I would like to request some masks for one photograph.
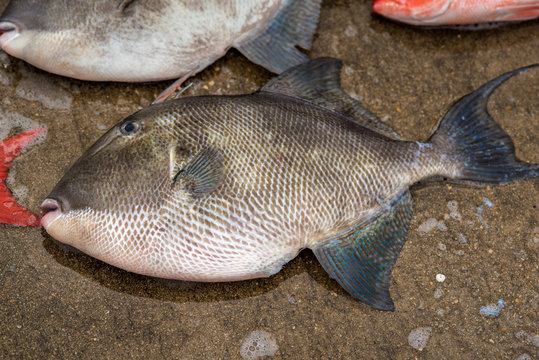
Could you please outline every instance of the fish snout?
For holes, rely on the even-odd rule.
[[[58,200],[50,198],[46,198],[43,202],[40,207],[40,211],[42,215],[41,221],[41,225],[46,229],[53,222],[67,210],[65,203]]]
[[[20,34],[20,27],[16,24],[14,22],[8,21],[0,20],[0,47],[4,48],[11,40],[19,36]]]

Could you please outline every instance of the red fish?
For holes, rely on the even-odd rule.
[[[453,25],[465,25],[529,20],[539,17],[539,0],[374,0],[372,8],[374,12],[394,20],[414,25],[438,26]]]
[[[40,217],[20,205],[13,197],[10,191],[7,187],[5,183],[11,163],[18,154],[28,146],[32,144],[39,135],[47,129],[44,128],[37,128],[3,140],[0,143],[0,223],[24,226],[40,226]]]

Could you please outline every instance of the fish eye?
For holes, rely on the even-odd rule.
[[[138,121],[136,120],[132,120],[134,121],[129,121],[121,125],[120,130],[121,134],[124,135],[131,135],[135,133],[140,129],[140,125]]]

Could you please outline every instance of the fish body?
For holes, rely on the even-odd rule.
[[[482,99],[474,98],[443,120],[438,130],[427,143],[399,140],[398,135],[342,91],[339,84],[340,61],[320,58],[289,70],[251,95],[190,97],[165,102],[140,111],[121,121],[94,144],[63,177],[42,205],[42,224],[50,235],[112,265],[137,273],[159,277],[196,281],[232,281],[273,275],[304,248],[311,248],[326,270],[353,296],[379,309],[390,310],[394,307],[388,292],[390,271],[405,240],[412,207],[409,186],[421,180],[440,176],[458,180],[504,183],[537,175],[538,167],[518,161],[510,149],[511,141],[487,115],[486,99],[492,90],[515,72],[481,90]],[[471,155],[459,149],[457,144],[467,141],[470,124],[478,128],[477,138],[486,137],[470,145],[479,155]],[[461,129],[464,115],[471,110],[482,119],[472,119]]]
[[[134,272],[160,277],[170,277],[195,281],[229,281],[270,275],[276,272],[302,249],[322,241],[330,234],[339,234],[379,210],[381,206],[376,199],[391,199],[403,190],[402,183],[410,184],[421,177],[414,167],[403,180],[399,169],[409,168],[422,151],[417,143],[396,142],[350,124],[338,114],[319,108],[308,108],[303,102],[277,94],[260,94],[238,97],[200,97],[168,102],[148,113],[138,113],[135,117],[142,127],[162,138],[163,148],[157,151],[153,147],[153,142],[143,145],[150,156],[132,160],[148,164],[139,172],[130,161],[131,151],[117,148],[116,144],[122,141],[119,131],[113,132],[89,150],[90,156],[81,159],[49,197],[69,203],[70,211],[50,225],[47,220],[44,227],[57,239],[65,238],[55,230],[65,231],[67,225],[83,228],[69,229],[69,237],[84,230],[89,223],[79,221],[79,216],[87,216],[94,227],[99,222],[105,231],[114,227],[118,219],[104,215],[120,211],[148,224],[147,228],[135,228],[132,236],[120,237],[110,233],[82,250],[93,254],[97,245],[106,256],[105,261]],[[180,156],[183,151],[198,156],[209,148],[218,151],[222,160],[223,174],[211,196],[191,196],[179,182],[173,185],[173,177],[187,159]],[[389,180],[376,176],[369,180],[378,170],[404,152],[411,153],[403,162],[396,161],[393,170],[396,175]],[[102,190],[84,178],[96,178],[99,172],[100,179],[109,185],[120,181],[126,188],[107,187]],[[362,167],[362,158],[368,156],[377,160],[367,172]],[[141,260],[134,263],[125,260],[123,249],[133,249],[132,256]],[[137,242],[151,250],[144,261],[141,257]],[[134,185],[130,171],[136,171],[144,180]],[[117,149],[121,154],[102,149],[104,144]],[[127,173],[125,179],[117,177],[120,172]],[[172,124],[167,114],[171,114],[175,119]],[[105,163],[110,164],[105,170],[101,165]],[[103,192],[96,198],[94,191]],[[174,146],[183,148],[176,152]]]
[[[101,81],[153,81],[183,77],[197,73],[225,54],[230,47],[235,47],[253,61],[277,73],[306,60],[306,55],[297,50],[296,45],[309,50],[318,19],[320,0],[236,0],[232,1],[210,0],[116,0],[12,0],[0,17],[0,45],[8,54],[22,59],[37,67],[56,74],[84,80]]]
[[[533,0],[420,0],[374,0],[372,7],[374,12],[391,19],[413,25],[428,26],[463,25],[486,23],[492,23],[529,20],[539,17],[539,0]]]
[[[11,137],[0,141],[0,223],[23,226],[40,226],[40,217],[25,208],[16,201],[5,183],[12,162],[18,154],[34,142],[39,135],[47,130],[43,128],[38,128]]]

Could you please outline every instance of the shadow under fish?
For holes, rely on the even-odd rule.
[[[119,269],[87,255],[74,248],[59,242],[45,235],[43,246],[48,253],[62,266],[69,268],[84,277],[90,279],[111,290],[133,296],[177,303],[196,302],[216,302],[237,300],[256,297],[275,292],[284,298],[290,295],[289,291],[283,289],[282,284],[300,274],[307,273],[312,282],[317,284],[332,292],[344,292],[336,283],[330,280],[317,263],[316,259],[311,251],[303,251],[276,275],[254,281],[226,282],[193,282],[158,278],[145,276]],[[305,292],[300,297],[305,300],[314,295]]]
[[[342,65],[339,60],[326,58],[311,61],[290,69],[272,80],[257,92],[249,95],[186,97],[151,106],[124,119],[107,132],[81,156],[55,187],[42,205],[42,225],[51,236],[105,262],[128,271],[156,277],[192,281],[215,282],[243,280],[274,275],[304,248],[311,249],[322,266],[351,296],[380,310],[395,310],[389,291],[390,274],[405,241],[413,206],[408,187],[420,181],[442,177],[454,182],[477,184],[502,184],[538,176],[539,166],[517,160],[511,139],[493,120],[486,109],[489,96],[504,81],[537,65],[521,68],[499,76],[457,101],[442,118],[437,129],[427,142],[402,141],[394,131],[341,90],[339,74]]]

